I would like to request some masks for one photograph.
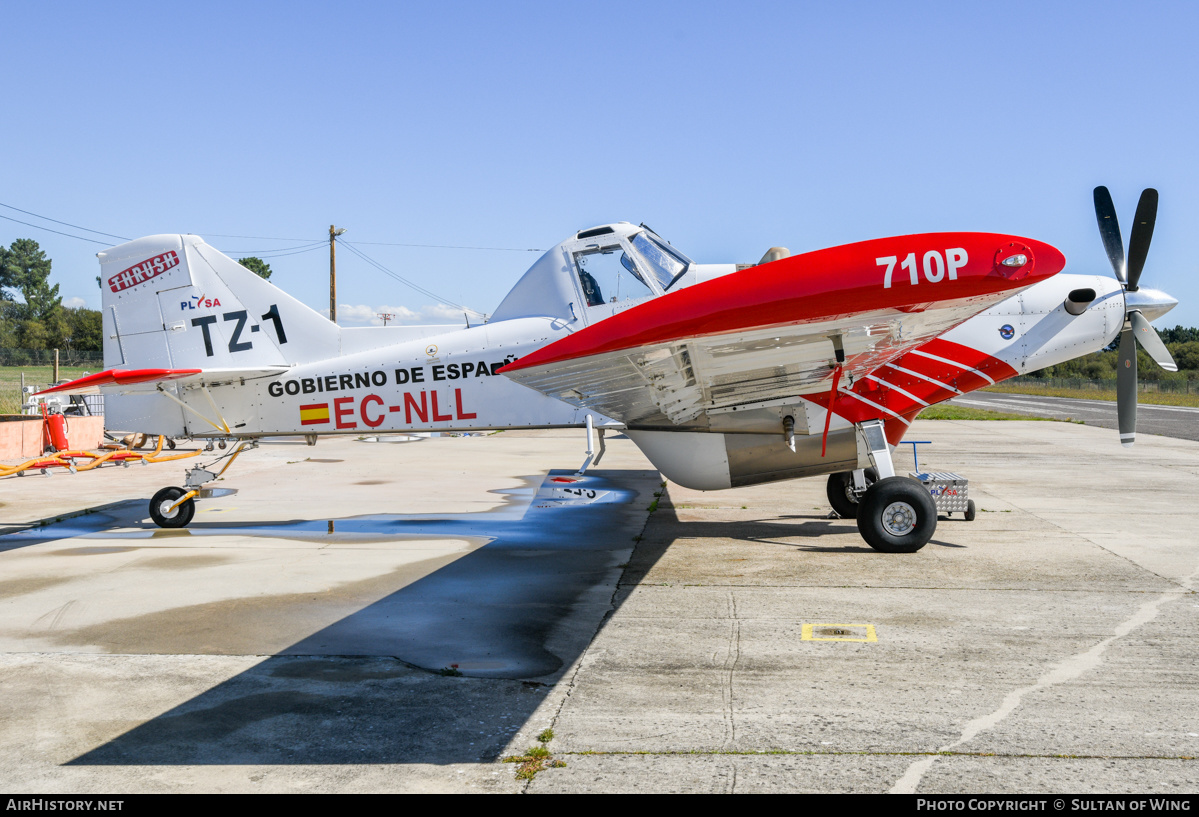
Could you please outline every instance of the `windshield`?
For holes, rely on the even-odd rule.
[[[639,298],[654,294],[650,286],[623,252],[619,257],[615,254],[620,252],[620,245],[601,248],[593,246],[573,254],[584,296],[589,307]]]
[[[687,269],[692,262],[676,250],[663,242],[655,236],[643,231],[634,236],[631,241],[634,247],[645,260],[664,291],[668,289]]]

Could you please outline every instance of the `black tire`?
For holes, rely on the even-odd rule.
[[[830,505],[840,518],[853,519],[857,516],[859,501],[852,489],[853,485],[853,471],[830,474],[826,487],[826,495]],[[877,469],[869,468],[864,471],[867,488],[878,480]]]
[[[931,539],[937,525],[937,511],[935,503],[928,491],[919,481],[905,477],[889,477],[873,484],[862,498],[857,517],[858,528],[863,538],[873,549],[887,553],[910,553],[918,551]]]
[[[195,513],[195,504],[194,499],[189,499],[167,514],[166,508],[173,504],[188,491],[177,487],[168,487],[160,490],[151,499],[149,508],[151,517],[155,524],[163,528],[181,528],[186,526],[192,519]]]
[[[974,500],[968,500],[967,509],[965,512],[965,521],[971,522],[975,520],[976,516],[976,506]]]

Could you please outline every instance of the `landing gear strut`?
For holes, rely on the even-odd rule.
[[[874,420],[859,424],[858,429],[879,480],[867,487],[859,502],[856,515],[858,529],[863,538],[873,549],[887,553],[911,553],[919,550],[933,537],[937,523],[937,506],[928,490],[918,480],[896,476],[882,422]],[[832,502],[832,482],[830,478],[829,498]]]
[[[188,525],[195,515],[195,499],[236,493],[236,489],[213,489],[200,486],[219,478],[228,468],[242,451],[258,446],[257,440],[249,440],[240,443],[236,448],[208,464],[209,469],[222,459],[229,459],[220,470],[215,472],[198,465],[188,470],[184,488],[176,487],[166,487],[157,492],[150,501],[149,512],[154,524],[164,528],[182,528]],[[223,440],[220,447],[226,447]]]
[[[832,508],[841,519],[856,519],[861,499],[868,487],[879,480],[877,469],[869,468],[859,472],[849,471],[830,474],[826,488],[826,495]],[[858,487],[858,473],[861,474],[861,487]]]

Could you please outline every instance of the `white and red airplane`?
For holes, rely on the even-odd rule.
[[[877,239],[796,255],[775,247],[756,265],[696,264],[643,224],[616,223],[580,231],[546,253],[528,270],[484,324],[465,328],[441,326],[340,327],[192,235],[158,235],[131,241],[101,253],[105,370],[46,392],[104,392],[108,427],[181,437],[251,441],[274,435],[352,434],[583,426],[590,428],[622,428],[666,478],[690,488],[709,490],[829,474],[828,497],[838,514],[855,517],[865,542],[884,552],[913,552],[929,541],[937,524],[937,506],[922,482],[895,474],[890,453],[921,409],[979,388],[1104,348],[1120,336],[1120,441],[1133,442],[1136,406],[1136,339],[1163,368],[1177,369],[1150,322],[1177,304],[1167,294],[1138,287],[1156,216],[1157,191],[1145,190],[1138,206],[1127,265],[1110,194],[1101,186],[1094,194],[1101,234],[1117,277],[1061,274],[1066,258],[1052,246],[1032,239],[989,233],[934,233]],[[151,517],[162,527],[184,527],[213,472],[196,466],[183,487],[163,488],[150,503]]]

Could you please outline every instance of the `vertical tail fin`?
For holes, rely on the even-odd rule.
[[[156,235],[119,245],[99,254],[103,294],[104,360],[106,368],[223,368],[283,365],[338,355],[340,330],[334,323],[192,235]]]

